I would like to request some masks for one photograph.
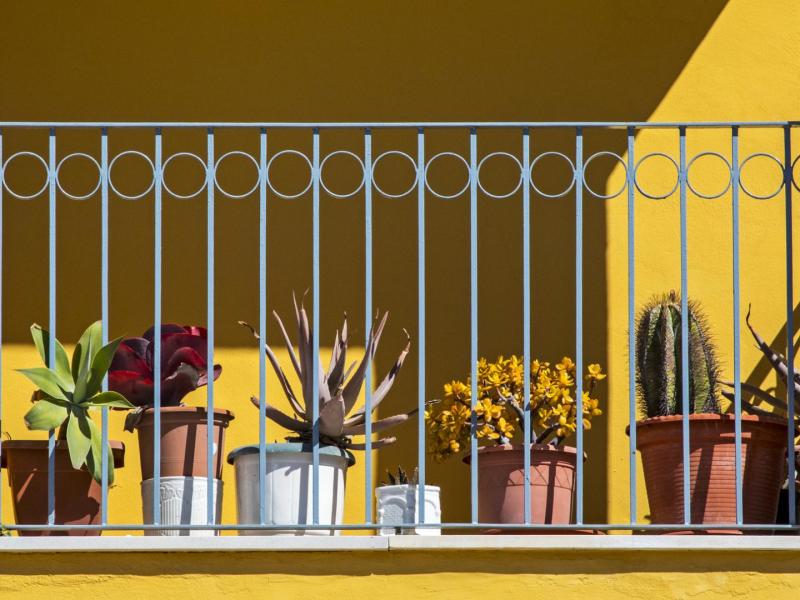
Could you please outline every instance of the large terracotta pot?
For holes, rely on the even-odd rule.
[[[160,476],[165,477],[207,477],[207,411],[205,407],[178,406],[160,408],[161,439],[160,444]],[[142,480],[153,479],[154,451],[154,409],[147,409],[136,427],[139,440]],[[214,478],[220,479],[223,460],[225,430],[234,416],[231,411],[214,408],[213,457]]]
[[[6,468],[11,489],[15,522],[19,524],[43,524],[48,522],[48,442],[44,440],[11,440],[2,442],[2,467]],[[72,467],[66,441],[57,441],[55,452],[54,494],[55,506],[55,525],[96,525],[100,523],[101,514],[101,487],[85,469],[76,470]],[[29,536],[97,536],[101,534],[100,530],[77,529],[68,531],[34,530],[20,531],[18,535]],[[115,469],[124,466],[124,443],[117,441],[110,441]]]
[[[478,452],[478,503],[479,521],[486,523],[519,524],[524,522],[524,447],[520,445],[502,445],[481,448]],[[535,524],[570,524],[572,520],[575,485],[576,449],[572,447],[560,447],[533,444],[530,449],[530,488],[531,508],[530,523]],[[469,463],[471,457],[467,456],[464,460]]]
[[[691,524],[736,523],[735,460],[735,420],[733,415],[693,414],[689,416],[690,446],[690,472]],[[743,522],[771,524],[775,522],[780,490],[786,470],[787,422],[777,418],[742,415],[741,428]],[[682,415],[646,419],[637,423],[637,448],[641,453],[652,524],[679,524],[684,522],[683,491]]]

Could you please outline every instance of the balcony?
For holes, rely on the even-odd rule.
[[[2,526],[15,534],[193,535],[203,547],[226,547],[217,534],[439,534],[732,532],[797,534],[797,498],[787,488],[787,465],[795,463],[795,398],[762,352],[751,343],[750,326],[784,357],[788,381],[793,379],[795,345],[786,342],[797,315],[793,259],[798,124],[789,122],[443,123],[1,123],[0,144],[3,258],[2,389],[0,417],[10,438],[0,444],[4,468],[22,439],[41,439],[42,463],[14,475],[25,483],[3,493]],[[151,399],[135,434],[123,432],[126,412],[100,407],[91,411],[100,437],[83,470],[73,470],[58,432],[28,432],[23,421],[34,386],[15,370],[39,364],[28,327],[38,322],[52,334],[40,339],[50,367],[58,369],[56,336],[72,355],[85,326],[99,319],[102,343],[173,323],[196,326],[198,364],[173,358],[170,336],[152,336],[140,356],[151,369],[125,388],[112,368],[102,386]],[[336,402],[337,378],[299,380],[300,373],[328,371],[343,346],[333,334],[347,313],[350,354],[362,361],[376,317],[391,312],[372,363],[364,362],[363,389],[348,409],[375,415],[332,433],[327,394]],[[646,415],[649,378],[642,370],[642,308],[653,296],[671,292],[673,356],[657,373],[671,380],[659,412]],[[661,451],[673,461],[642,472],[642,418],[676,414]],[[706,394],[715,406],[699,406],[698,348],[719,355],[719,381]],[[517,356],[519,383],[491,384],[491,372],[478,359]],[[63,503],[65,483],[77,474],[84,478],[90,507],[76,516]],[[169,406],[180,401],[197,409],[176,450]],[[398,465],[417,480],[381,501],[375,495]],[[203,364],[188,396],[172,392],[184,365]],[[308,341],[299,345],[292,293],[308,312]],[[550,390],[534,360],[551,362],[551,377],[567,372],[567,382]],[[283,456],[287,436],[301,439],[308,464]],[[504,441],[518,445],[517,461],[483,450]],[[124,460],[102,451],[111,439],[124,442]],[[686,318],[693,301],[706,316],[701,328]],[[410,414],[384,435],[380,418]],[[436,417],[455,408],[466,411],[457,425]],[[751,485],[766,487],[766,507],[756,507]],[[669,499],[654,509],[651,495],[666,486]],[[773,423],[769,436],[752,429],[758,420]],[[273,310],[283,319],[292,350],[288,349]],[[460,394],[442,387],[456,379],[465,384]],[[308,357],[295,374],[291,352]],[[710,421],[726,424],[704,442]],[[41,516],[19,517],[26,501]],[[396,381],[383,401],[384,374]],[[602,376],[583,378],[591,365],[600,365]],[[206,373],[215,363],[223,366],[218,381]],[[692,345],[708,332],[714,343]],[[282,384],[271,358],[288,376]]]

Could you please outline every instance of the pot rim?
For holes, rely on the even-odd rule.
[[[769,415],[756,415],[742,414],[741,417],[742,422],[746,422],[787,427],[787,419]],[[655,426],[665,423],[681,422],[684,419],[682,414],[652,417],[636,421],[637,429]],[[731,422],[735,421],[735,415],[727,413],[722,414],[710,413],[693,413],[688,415],[689,422],[698,421]],[[630,435],[630,425],[627,425],[625,430],[627,435]]]
[[[267,454],[291,453],[300,453],[311,454],[313,451],[313,445],[299,442],[276,442],[265,444],[265,449]],[[320,455],[336,456],[347,459],[348,467],[353,466],[356,461],[355,457],[352,452],[333,445],[319,444],[319,451]],[[238,447],[229,452],[227,459],[228,464],[233,465],[237,457],[249,454],[258,454],[260,451],[260,447],[257,443]]]
[[[376,493],[380,490],[386,490],[400,488],[417,488],[421,486],[418,484],[397,484],[393,485],[379,485],[375,487]],[[441,488],[438,486],[429,484],[425,484],[424,488],[427,493],[427,490],[439,492]]]
[[[478,448],[478,456],[485,454],[489,454],[499,452],[524,452],[524,444],[501,444],[503,445],[486,446]],[[568,454],[577,454],[577,449],[572,446],[554,446],[550,444],[539,444],[531,443],[530,447],[531,451],[550,452]],[[471,453],[469,453],[461,459],[466,464],[471,464]],[[586,456],[584,452],[584,460],[586,460]]]
[[[159,410],[160,413],[200,413],[207,414],[207,407],[201,406],[180,405],[178,406],[162,406]],[[228,421],[236,418],[233,412],[229,410],[215,407],[213,410],[214,415],[226,418]],[[148,407],[143,411],[142,415],[152,415],[155,411],[155,407]]]
[[[7,451],[20,450],[49,450],[49,440],[7,440],[2,442],[2,454],[0,454],[0,468],[7,468]],[[114,458],[114,468],[124,468],[125,443],[118,440],[108,440],[112,450],[112,455]],[[63,450],[68,451],[68,444],[66,440],[56,440],[55,445],[56,450]]]

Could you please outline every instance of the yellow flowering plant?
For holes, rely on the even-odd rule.
[[[475,404],[475,434],[481,444],[508,444],[524,423],[524,363],[519,357],[513,355],[507,358],[500,355],[494,363],[480,358],[477,368],[478,379],[477,384],[478,398]],[[532,361],[530,385],[531,439],[536,444],[550,443],[559,445],[577,430],[576,381],[576,365],[568,356],[554,365],[537,360]],[[438,462],[469,448],[473,424],[471,377],[466,382],[454,380],[443,386],[444,397],[430,403],[425,414],[429,434],[428,450]],[[590,430],[592,417],[603,414],[593,396],[597,383],[606,377],[599,364],[590,364],[587,369],[583,394],[583,427]]]

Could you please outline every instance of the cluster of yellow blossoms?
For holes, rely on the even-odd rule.
[[[501,444],[508,443],[522,424],[524,385],[524,368],[522,360],[516,356],[505,358],[501,356],[493,363],[483,358],[479,360],[477,370],[476,435],[479,441]],[[554,436],[560,442],[576,431],[575,364],[569,357],[565,357],[553,366],[547,362],[533,361],[531,367],[531,411],[532,439],[537,443],[545,443]],[[472,426],[471,395],[471,377],[464,382],[454,380],[444,385],[444,397],[431,405],[425,414],[429,432],[429,451],[438,462],[469,447]],[[598,400],[592,397],[596,383],[606,377],[599,364],[592,364],[587,367],[586,389],[583,393],[583,424],[585,429],[591,428],[591,417],[602,414],[598,406]]]

